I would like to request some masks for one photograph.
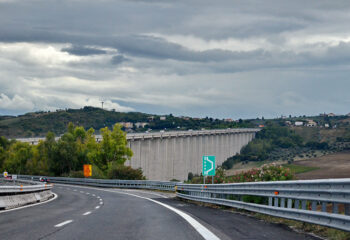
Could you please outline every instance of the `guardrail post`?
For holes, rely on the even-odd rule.
[[[333,213],[337,213],[336,214],[339,212],[338,209],[338,203],[333,203]]]
[[[345,215],[346,215],[350,216],[350,204],[344,204],[345,211]]]
[[[312,201],[312,206],[311,207],[312,211],[316,211],[317,209],[317,202],[316,201]]]
[[[295,203],[295,209],[299,209],[300,204],[300,200],[296,200]]]
[[[279,200],[276,196],[274,199],[274,206],[277,207],[279,206]]]
[[[327,202],[322,202],[322,212],[327,212]]]
[[[302,209],[305,210],[306,210],[307,201],[306,200],[302,200]]]
[[[292,208],[292,199],[288,199],[287,206],[287,208]]]
[[[280,207],[285,208],[285,198],[281,198],[281,202]]]
[[[273,201],[272,197],[269,197],[269,206],[272,206],[273,202]]]

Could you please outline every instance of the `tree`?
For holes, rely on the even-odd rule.
[[[123,127],[119,124],[115,124],[112,131],[109,130],[108,127],[103,128],[100,130],[102,137],[102,141],[98,144],[97,149],[91,149],[93,151],[89,155],[92,162],[98,166],[101,170],[105,171],[110,168],[114,165],[124,165],[125,161],[130,160],[133,154],[131,149],[127,145],[126,134],[121,128]]]
[[[9,151],[7,158],[4,162],[4,169],[10,172],[22,174],[26,174],[27,173],[26,168],[27,161],[31,160],[33,156],[32,146],[28,143],[19,142],[15,142],[14,144],[10,146]]]

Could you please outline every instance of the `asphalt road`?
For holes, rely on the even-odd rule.
[[[101,189],[63,185],[55,185],[53,192],[58,194],[57,199],[47,203],[13,211],[5,212],[0,212],[0,239],[15,240],[48,239],[82,239],[86,240],[93,239],[150,239],[154,240],[197,239],[260,239],[279,240],[312,239],[316,238],[294,232],[278,225],[266,223],[253,218],[217,209],[199,206],[171,198],[168,194],[144,191],[132,190]]]

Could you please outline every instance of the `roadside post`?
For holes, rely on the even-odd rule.
[[[203,165],[202,164],[203,168],[202,170],[203,176],[203,184],[205,184],[205,177],[208,176],[212,176],[212,184],[214,183],[215,169],[215,163],[216,157],[214,156],[204,156],[202,157]]]

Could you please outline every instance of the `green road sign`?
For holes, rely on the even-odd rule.
[[[203,159],[203,176],[215,176],[215,156],[203,156],[202,161]]]

